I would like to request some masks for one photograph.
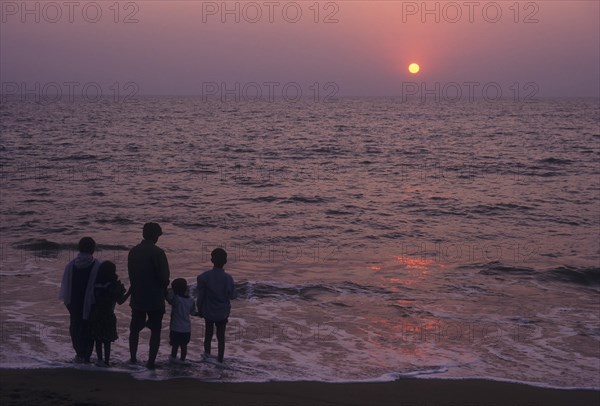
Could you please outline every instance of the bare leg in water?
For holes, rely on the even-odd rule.
[[[224,356],[225,342],[225,338],[226,322],[216,322],[206,321],[205,328],[205,333],[204,346],[205,354],[211,354],[211,343],[214,330],[214,326],[216,323],[217,330],[218,352],[218,361],[223,363]]]
[[[149,358],[146,366],[149,369],[155,369],[155,362],[158,352],[160,344],[161,330],[160,328],[156,329],[151,329],[151,333],[149,349]]]
[[[109,362],[111,349],[111,344],[110,342],[106,342],[102,343],[101,341],[96,341],[95,344],[96,352],[98,359],[98,361],[102,363],[102,362],[107,366],[109,366]],[[104,359],[103,356],[103,347],[104,349]]]
[[[217,323],[216,325],[217,329],[216,336],[217,334],[218,346],[218,361],[222,363],[224,358],[225,341],[225,337],[226,323]]]
[[[185,361],[186,360],[187,352],[187,345],[182,345],[181,348],[181,358],[180,356],[181,361]]]

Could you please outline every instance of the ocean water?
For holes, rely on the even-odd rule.
[[[168,312],[165,319],[158,371],[127,366],[128,304],[117,307],[120,339],[113,344],[114,370],[125,370],[142,379],[167,379],[183,375],[213,381],[315,380],[320,381],[378,381],[410,376],[448,378],[488,378],[556,387],[600,388],[600,127],[600,107],[598,99],[424,103],[394,99],[342,98],[328,102],[225,102],[186,98],[147,98],[127,103],[76,101],[56,103],[4,100],[0,107],[1,222],[0,229],[0,367],[7,368],[73,366],[66,311],[57,298],[63,267],[74,255],[78,238],[89,234],[99,243],[98,258],[115,261],[121,278],[127,286],[126,251],[141,240],[142,223],[157,220],[165,231],[158,244],[167,251],[172,277],[184,277],[192,284],[199,273],[210,268],[209,252],[220,245],[230,253],[226,269],[234,276],[238,293],[228,327],[225,366],[202,360],[203,320],[194,318],[188,365],[168,365]],[[148,333],[144,332],[138,356],[146,358]]]

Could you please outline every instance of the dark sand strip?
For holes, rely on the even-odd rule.
[[[479,380],[406,379],[385,383],[361,383],[343,384],[304,382],[240,383],[210,383],[184,378],[165,381],[136,380],[126,373],[86,371],[73,369],[57,369],[13,370],[1,369],[0,374],[0,406],[30,405],[143,405],[206,406],[237,405],[297,406],[328,405],[405,405],[409,406],[434,405],[527,405],[531,406],[574,405],[585,405],[596,406],[600,404],[600,391],[547,389],[518,384]]]

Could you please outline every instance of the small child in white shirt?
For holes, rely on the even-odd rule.
[[[191,333],[191,324],[190,315],[197,315],[194,299],[190,298],[188,294],[188,288],[187,281],[181,277],[173,280],[171,285],[173,293],[168,295],[167,300],[172,307],[170,325],[170,344],[172,348],[170,359],[173,362],[177,362],[177,357],[178,349],[181,348],[181,352],[180,361],[185,361],[187,354],[187,345],[190,341]]]

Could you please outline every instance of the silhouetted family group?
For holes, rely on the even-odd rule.
[[[95,345],[99,366],[109,366],[111,343],[117,339],[117,321],[114,311],[116,303],[123,304],[130,296],[131,316],[129,341],[130,363],[137,364],[137,352],[140,332],[146,327],[150,329],[149,355],[146,367],[154,370],[161,339],[162,321],[165,311],[165,300],[171,305],[170,336],[171,353],[170,360],[174,362],[186,361],[187,346],[191,338],[191,315],[205,318],[204,352],[207,357],[211,352],[211,345],[215,325],[218,344],[218,361],[223,362],[225,343],[225,332],[231,308],[230,300],[235,298],[234,280],[223,268],[227,261],[227,253],[221,248],[214,249],[210,255],[214,268],[197,276],[197,301],[190,297],[187,281],[181,277],[173,280],[169,291],[170,270],[165,252],[155,244],[163,233],[159,224],[150,222],[143,226],[143,241],[131,249],[128,256],[128,271],[130,287],[127,291],[118,277],[115,264],[109,261],[99,262],[93,255],[97,244],[90,236],[79,240],[77,257],[66,265],[62,280],[60,295],[70,314],[70,337],[76,353],[75,362],[89,363]],[[176,354],[181,350],[179,360]]]

